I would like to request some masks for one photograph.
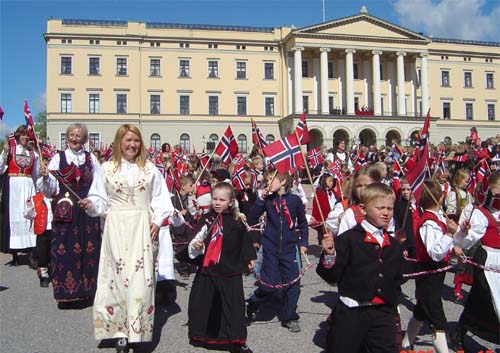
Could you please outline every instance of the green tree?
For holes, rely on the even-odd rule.
[[[35,120],[35,130],[40,140],[41,141],[45,141],[47,137],[46,113],[46,111],[41,111],[36,115]]]

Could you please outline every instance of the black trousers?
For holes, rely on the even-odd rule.
[[[443,289],[445,276],[445,272],[438,273],[419,277],[415,280],[416,284],[416,296],[417,302],[412,315],[419,321],[426,321],[430,324],[432,329],[438,331],[446,331],[447,327],[447,321],[444,310],[441,296]]]
[[[330,353],[395,353],[399,352],[396,343],[395,307],[390,305],[375,305],[350,308],[340,301],[335,306],[332,313],[332,336],[326,351]]]
[[[52,230],[46,230],[44,233],[36,236],[36,247],[35,251],[36,259],[38,267],[43,267],[48,268],[51,244]]]

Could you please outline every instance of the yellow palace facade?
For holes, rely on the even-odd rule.
[[[64,144],[66,127],[73,122],[86,122],[93,146],[111,142],[118,125],[129,123],[139,125],[146,143],[158,149],[165,142],[198,152],[218,141],[229,124],[242,153],[251,150],[251,119],[254,119],[268,141],[273,141],[292,131],[302,111],[306,110],[311,137],[310,147],[322,146],[329,148],[337,138],[347,139],[351,143],[385,145],[396,139],[404,145],[410,143],[429,108],[432,116],[431,142],[439,142],[448,137],[455,143],[468,137],[470,127],[476,126],[481,137],[494,136],[500,132],[498,112],[500,60],[500,43],[431,38],[372,16],[363,8],[359,14],[301,28],[289,27],[272,28],[137,22],[49,19],[45,36],[47,50],[47,131],[51,141],[60,146]]]

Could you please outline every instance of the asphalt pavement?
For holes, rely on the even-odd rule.
[[[111,353],[115,352],[113,343],[96,341],[93,334],[92,307],[75,310],[59,310],[53,298],[52,288],[40,288],[36,272],[24,264],[17,267],[11,267],[5,264],[11,259],[10,255],[0,254],[0,353]],[[314,268],[306,271],[301,283],[301,294],[298,307],[302,332],[292,333],[281,326],[276,314],[276,305],[270,302],[257,317],[257,321],[248,326],[248,343],[255,353],[316,353],[323,352],[325,328],[325,321],[337,297],[337,288],[327,284],[315,273]],[[187,333],[187,306],[189,293],[194,275],[185,281],[178,276],[178,305],[169,307],[158,307],[156,311],[154,342],[133,348],[134,353],[160,352],[165,353],[191,353],[208,352],[207,350],[190,346]],[[453,274],[447,272],[443,296],[444,308],[451,328],[455,325],[464,306],[452,302]],[[403,329],[405,329],[415,303],[414,292],[414,281],[410,280],[402,286],[404,295],[400,307]],[[500,348],[469,334],[466,340],[467,352],[485,352],[489,350],[500,353]],[[432,337],[428,327],[424,325],[415,343],[415,351],[432,352]],[[313,264],[317,264],[320,250],[316,240],[316,231],[310,231],[310,240],[309,259]],[[255,279],[246,276],[244,283],[246,298],[255,290]],[[464,284],[464,295],[471,288]]]

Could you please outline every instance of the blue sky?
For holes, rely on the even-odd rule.
[[[239,25],[265,27],[292,25],[300,27],[322,22],[322,0],[143,0],[86,0],[35,0],[31,1],[17,0],[0,0],[0,104],[5,112],[4,120],[0,124],[0,135],[4,135],[17,126],[24,123],[23,102],[27,98],[34,116],[45,109],[46,63],[46,49],[43,34],[46,29],[46,22],[48,18],[119,20],[128,20],[198,24]],[[496,0],[325,0],[326,21],[356,14],[364,4],[370,14],[415,31],[438,37],[492,41],[500,42],[500,2]]]

